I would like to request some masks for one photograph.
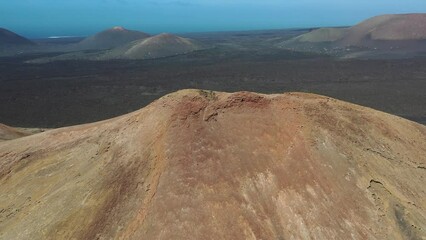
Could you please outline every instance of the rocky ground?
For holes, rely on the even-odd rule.
[[[31,136],[0,143],[0,239],[263,239],[421,239],[426,237],[425,186],[426,170],[426,127],[395,116],[367,108],[312,94],[290,93],[279,95],[266,95],[244,92],[230,94],[196,90],[186,90],[168,95],[138,111],[106,121],[48,131]]]

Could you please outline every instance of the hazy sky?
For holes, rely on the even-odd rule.
[[[0,0],[0,27],[4,27],[28,37],[42,37],[56,35],[73,35],[84,36],[114,26],[123,26],[130,29],[142,30],[149,33],[170,32],[178,33],[183,32],[267,29],[302,27],[352,25],[366,18],[376,15],[390,13],[426,12],[426,0],[266,0]]]

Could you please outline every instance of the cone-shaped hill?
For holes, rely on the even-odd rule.
[[[172,34],[163,33],[152,37],[140,40],[135,41],[124,46],[116,48],[105,54],[102,58],[138,59],[151,59],[171,56],[183,54],[203,49],[203,46],[199,43],[191,39],[185,38],[180,37]]]
[[[347,28],[319,28],[307,33],[294,38],[290,41],[295,42],[310,42],[314,43],[321,42],[333,42],[341,39],[344,37],[348,30]]]
[[[421,239],[426,237],[426,127],[392,115],[326,97],[301,93],[265,95],[246,92],[222,93],[197,90],[184,90],[166,96],[138,111],[106,121],[59,129],[0,143],[0,239],[298,239]]]
[[[386,47],[393,45],[398,46],[398,44],[407,47],[415,41],[426,41],[426,14],[402,14],[398,15],[384,15],[375,17],[362,22],[359,24],[351,28],[343,38],[339,42],[340,45],[349,46]]]
[[[311,50],[320,50],[325,47],[330,49],[335,48],[357,47],[362,48],[399,50],[422,51],[426,51],[426,14],[397,14],[393,15],[382,15],[368,19],[350,28],[325,28],[312,31],[284,42],[279,45],[282,47],[308,51]]]
[[[33,45],[35,44],[31,41],[15,33],[3,28],[0,28],[0,48],[2,44],[3,45]]]
[[[170,34],[160,34],[155,36],[134,41],[111,49],[98,52],[88,52],[90,53],[80,52],[68,53],[53,57],[35,59],[27,62],[40,63],[62,60],[86,60],[101,61],[115,59],[132,59],[137,60],[161,58],[185,54],[200,50],[206,49],[207,46],[194,40],[188,38],[184,38]]]
[[[120,46],[139,39],[143,39],[149,37],[149,35],[143,32],[131,30],[128,30],[122,27],[113,27],[113,28],[105,30],[96,34],[92,36],[88,37],[77,44],[77,47],[83,49],[108,49]]]

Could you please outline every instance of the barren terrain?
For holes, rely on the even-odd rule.
[[[134,60],[97,62],[93,61],[63,61],[41,64],[25,64],[26,60],[41,56],[0,58],[0,122],[13,126],[30,127],[58,127],[101,120],[133,111],[168,93],[185,88],[199,88],[223,91],[239,91],[243,90],[267,93],[280,93],[290,91],[312,92],[367,106],[410,119],[422,123],[426,123],[426,109],[423,105],[426,101],[426,58],[384,60],[349,60],[341,61],[330,58],[262,47],[253,44],[252,41],[261,42],[271,38],[260,34],[244,36],[224,35],[208,36],[208,40],[198,37],[201,42],[217,41],[221,45],[215,48],[185,55],[153,60],[132,61]],[[234,42],[238,41],[238,45],[229,43]]]
[[[424,183],[426,176],[426,127],[391,115],[317,95],[297,93],[270,96],[245,92],[231,94],[197,90],[185,90],[164,97],[141,110],[107,121],[60,129],[0,143],[0,186],[3,193],[0,197],[0,238],[5,239],[285,239],[419,239],[426,237],[426,189]]]
[[[337,57],[354,58],[375,58],[386,59],[390,57],[397,58],[409,58],[413,56],[425,56],[426,50],[426,14],[387,14],[373,17],[347,28],[322,28],[314,30],[278,44],[282,48],[308,52],[315,52],[329,54]]]

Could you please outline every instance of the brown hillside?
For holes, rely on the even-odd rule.
[[[0,124],[0,141],[10,140],[18,138],[29,135],[29,134],[26,133],[17,129],[7,126],[3,124]]]
[[[79,48],[84,49],[108,49],[116,47],[140,39],[148,38],[150,36],[143,32],[138,31],[128,30],[122,27],[114,27],[103,31],[87,38],[83,40],[77,44]]]
[[[175,35],[169,34],[164,33],[148,38],[136,41],[121,47],[112,50],[99,58],[104,59],[114,58],[127,59],[151,59],[172,56],[191,52],[202,49],[201,45],[193,40],[187,38],[183,38]]]
[[[398,15],[384,15],[375,17],[362,22],[354,27],[350,28],[347,34],[342,40],[340,44],[351,46],[372,46],[376,43],[380,48],[380,44],[384,44],[391,41],[395,42],[412,41],[419,41],[426,40],[426,14],[400,14]]]
[[[279,47],[300,51],[315,52],[323,52],[329,54],[335,54],[335,51],[344,50],[347,48],[364,49],[385,50],[381,54],[385,55],[390,51],[402,51],[402,57],[406,51],[421,53],[426,51],[426,14],[396,14],[394,15],[382,15],[368,19],[350,28],[321,28],[301,35],[278,44]]]
[[[299,36],[291,40],[294,42],[309,42],[313,43],[324,42],[333,42],[342,39],[347,32],[348,28],[320,28]]]
[[[37,133],[43,132],[47,129],[35,128],[14,128],[0,123],[0,141],[11,140],[27,136]]]
[[[166,96],[139,111],[106,121],[54,130],[0,144],[0,239],[421,239],[426,237],[426,130],[425,126],[374,110],[312,94],[290,93],[279,95],[266,95],[244,92],[230,94],[195,90],[184,90]]]
[[[35,129],[21,128],[15,128],[2,124],[0,124],[0,141],[11,140],[27,136],[44,131],[46,129],[39,129],[33,128]]]

